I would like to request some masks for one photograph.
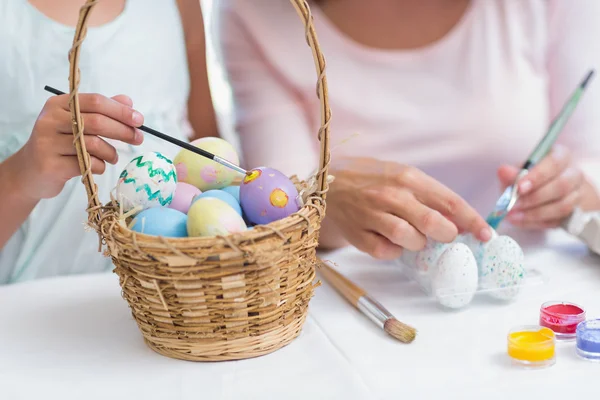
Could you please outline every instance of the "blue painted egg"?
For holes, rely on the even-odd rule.
[[[230,194],[236,199],[239,204],[240,200],[240,186],[229,186],[222,189],[222,191],[224,191]]]
[[[232,208],[241,216],[242,214],[242,210],[240,204],[236,200],[234,196],[229,193],[221,190],[209,190],[198,195],[194,198],[193,203],[200,199],[205,198],[216,198],[226,203]]]
[[[175,209],[163,207],[152,207],[141,212],[135,217],[132,229],[137,232],[149,235],[168,237],[187,237],[187,215]]]

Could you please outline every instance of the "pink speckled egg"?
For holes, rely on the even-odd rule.
[[[220,189],[230,185],[236,177],[240,177],[240,173],[216,162],[185,149],[182,149],[175,158],[173,162],[177,171],[177,175],[178,181],[188,183],[203,191],[215,189]],[[191,142],[192,145],[212,153],[236,165],[239,165],[239,157],[233,146],[225,140],[214,137],[206,137]]]
[[[176,186],[175,194],[173,199],[169,207],[170,208],[177,210],[183,213],[187,214],[188,211],[192,203],[194,198],[202,192],[199,189],[192,185],[184,182],[178,182]]]
[[[294,184],[282,173],[274,169],[263,167],[252,169],[240,185],[240,202],[244,213],[248,221],[254,224],[266,224],[286,217],[298,211],[299,207],[297,202],[298,192]]]

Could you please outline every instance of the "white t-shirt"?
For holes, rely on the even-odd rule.
[[[434,44],[414,50],[378,50],[358,44],[339,31],[316,6],[312,7],[316,30],[326,60],[330,103],[332,111],[331,134],[332,159],[341,156],[367,156],[416,166],[448,186],[468,200],[484,216],[491,211],[500,193],[496,172],[501,163],[521,165],[544,134],[550,122],[591,68],[600,68],[600,0],[473,0],[463,18],[446,36]],[[303,24],[288,0],[220,0],[215,18],[216,38],[221,45],[220,54],[232,85],[236,123],[247,167],[267,165],[291,174],[308,175],[318,166],[317,132],[320,124],[314,64],[310,48],[306,44]],[[596,183],[600,183],[600,82],[596,76],[558,141],[570,147],[575,159]]]
[[[125,94],[132,98],[135,108],[145,115],[145,125],[180,138],[185,138],[188,125],[185,118],[189,88],[189,79],[184,38],[178,8],[175,0],[152,1],[151,7],[146,0],[127,0],[123,13],[107,25],[90,28],[82,48],[80,64],[81,76],[80,93],[94,92],[109,96]],[[43,90],[46,84],[68,93],[69,64],[67,56],[73,41],[74,29],[51,20],[25,0],[0,0],[0,85],[3,94],[0,98],[0,161],[4,160],[19,149],[28,139],[38,115],[50,94]],[[0,284],[51,276],[103,271],[112,268],[111,260],[98,252],[98,235],[94,232],[85,232],[87,199],[84,186],[78,177],[68,182],[59,197],[41,201],[28,218],[0,252]],[[122,169],[135,156],[146,151],[159,151],[173,158],[178,148],[145,134],[145,143],[139,148],[123,144],[118,145],[119,163],[115,166],[108,165],[105,175],[95,177],[102,202],[108,201]]]

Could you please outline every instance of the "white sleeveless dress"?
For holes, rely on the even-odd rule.
[[[146,125],[181,139],[185,139],[190,130],[186,117],[189,82],[185,44],[178,7],[175,0],[127,0],[123,13],[108,24],[88,29],[88,34],[82,48],[80,64],[81,76],[80,93],[94,92],[109,96],[125,94],[133,98],[134,108],[144,113]],[[62,25],[48,18],[25,0],[0,0],[0,89],[0,163],[26,143],[39,113],[50,94],[43,90],[47,84],[67,93],[69,68],[67,56],[73,40],[74,28]],[[41,201],[28,218],[0,252],[0,284],[17,282],[52,276],[107,271],[112,268],[111,260],[98,252],[98,237],[96,233],[85,230],[87,198],[79,177],[68,182],[58,197]],[[146,151],[158,151],[173,158],[178,148],[146,134],[144,144],[137,147],[122,144],[118,145],[119,163],[115,166],[108,166],[105,175],[95,177],[102,202],[107,202],[121,170],[136,155]]]

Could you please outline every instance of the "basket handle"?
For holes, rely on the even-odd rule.
[[[69,55],[70,70],[69,75],[69,87],[70,91],[69,104],[71,112],[74,141],[83,183],[86,189],[88,200],[88,222],[96,227],[101,217],[102,205],[98,196],[98,188],[94,180],[91,170],[91,163],[90,156],[86,148],[84,138],[84,124],[81,113],[78,93],[80,78],[79,62],[81,46],[86,37],[87,31],[87,22],[92,9],[100,0],[88,0],[81,8],[73,42]],[[319,169],[316,174],[317,184],[317,190],[316,194],[325,200],[328,184],[327,175],[330,158],[329,145],[329,129],[331,114],[328,99],[328,88],[325,70],[326,64],[318,41],[310,8],[306,0],[290,0],[304,24],[306,40],[312,52],[318,77],[317,86],[317,95],[320,101],[321,125],[318,132],[318,138],[320,142],[320,154]]]

